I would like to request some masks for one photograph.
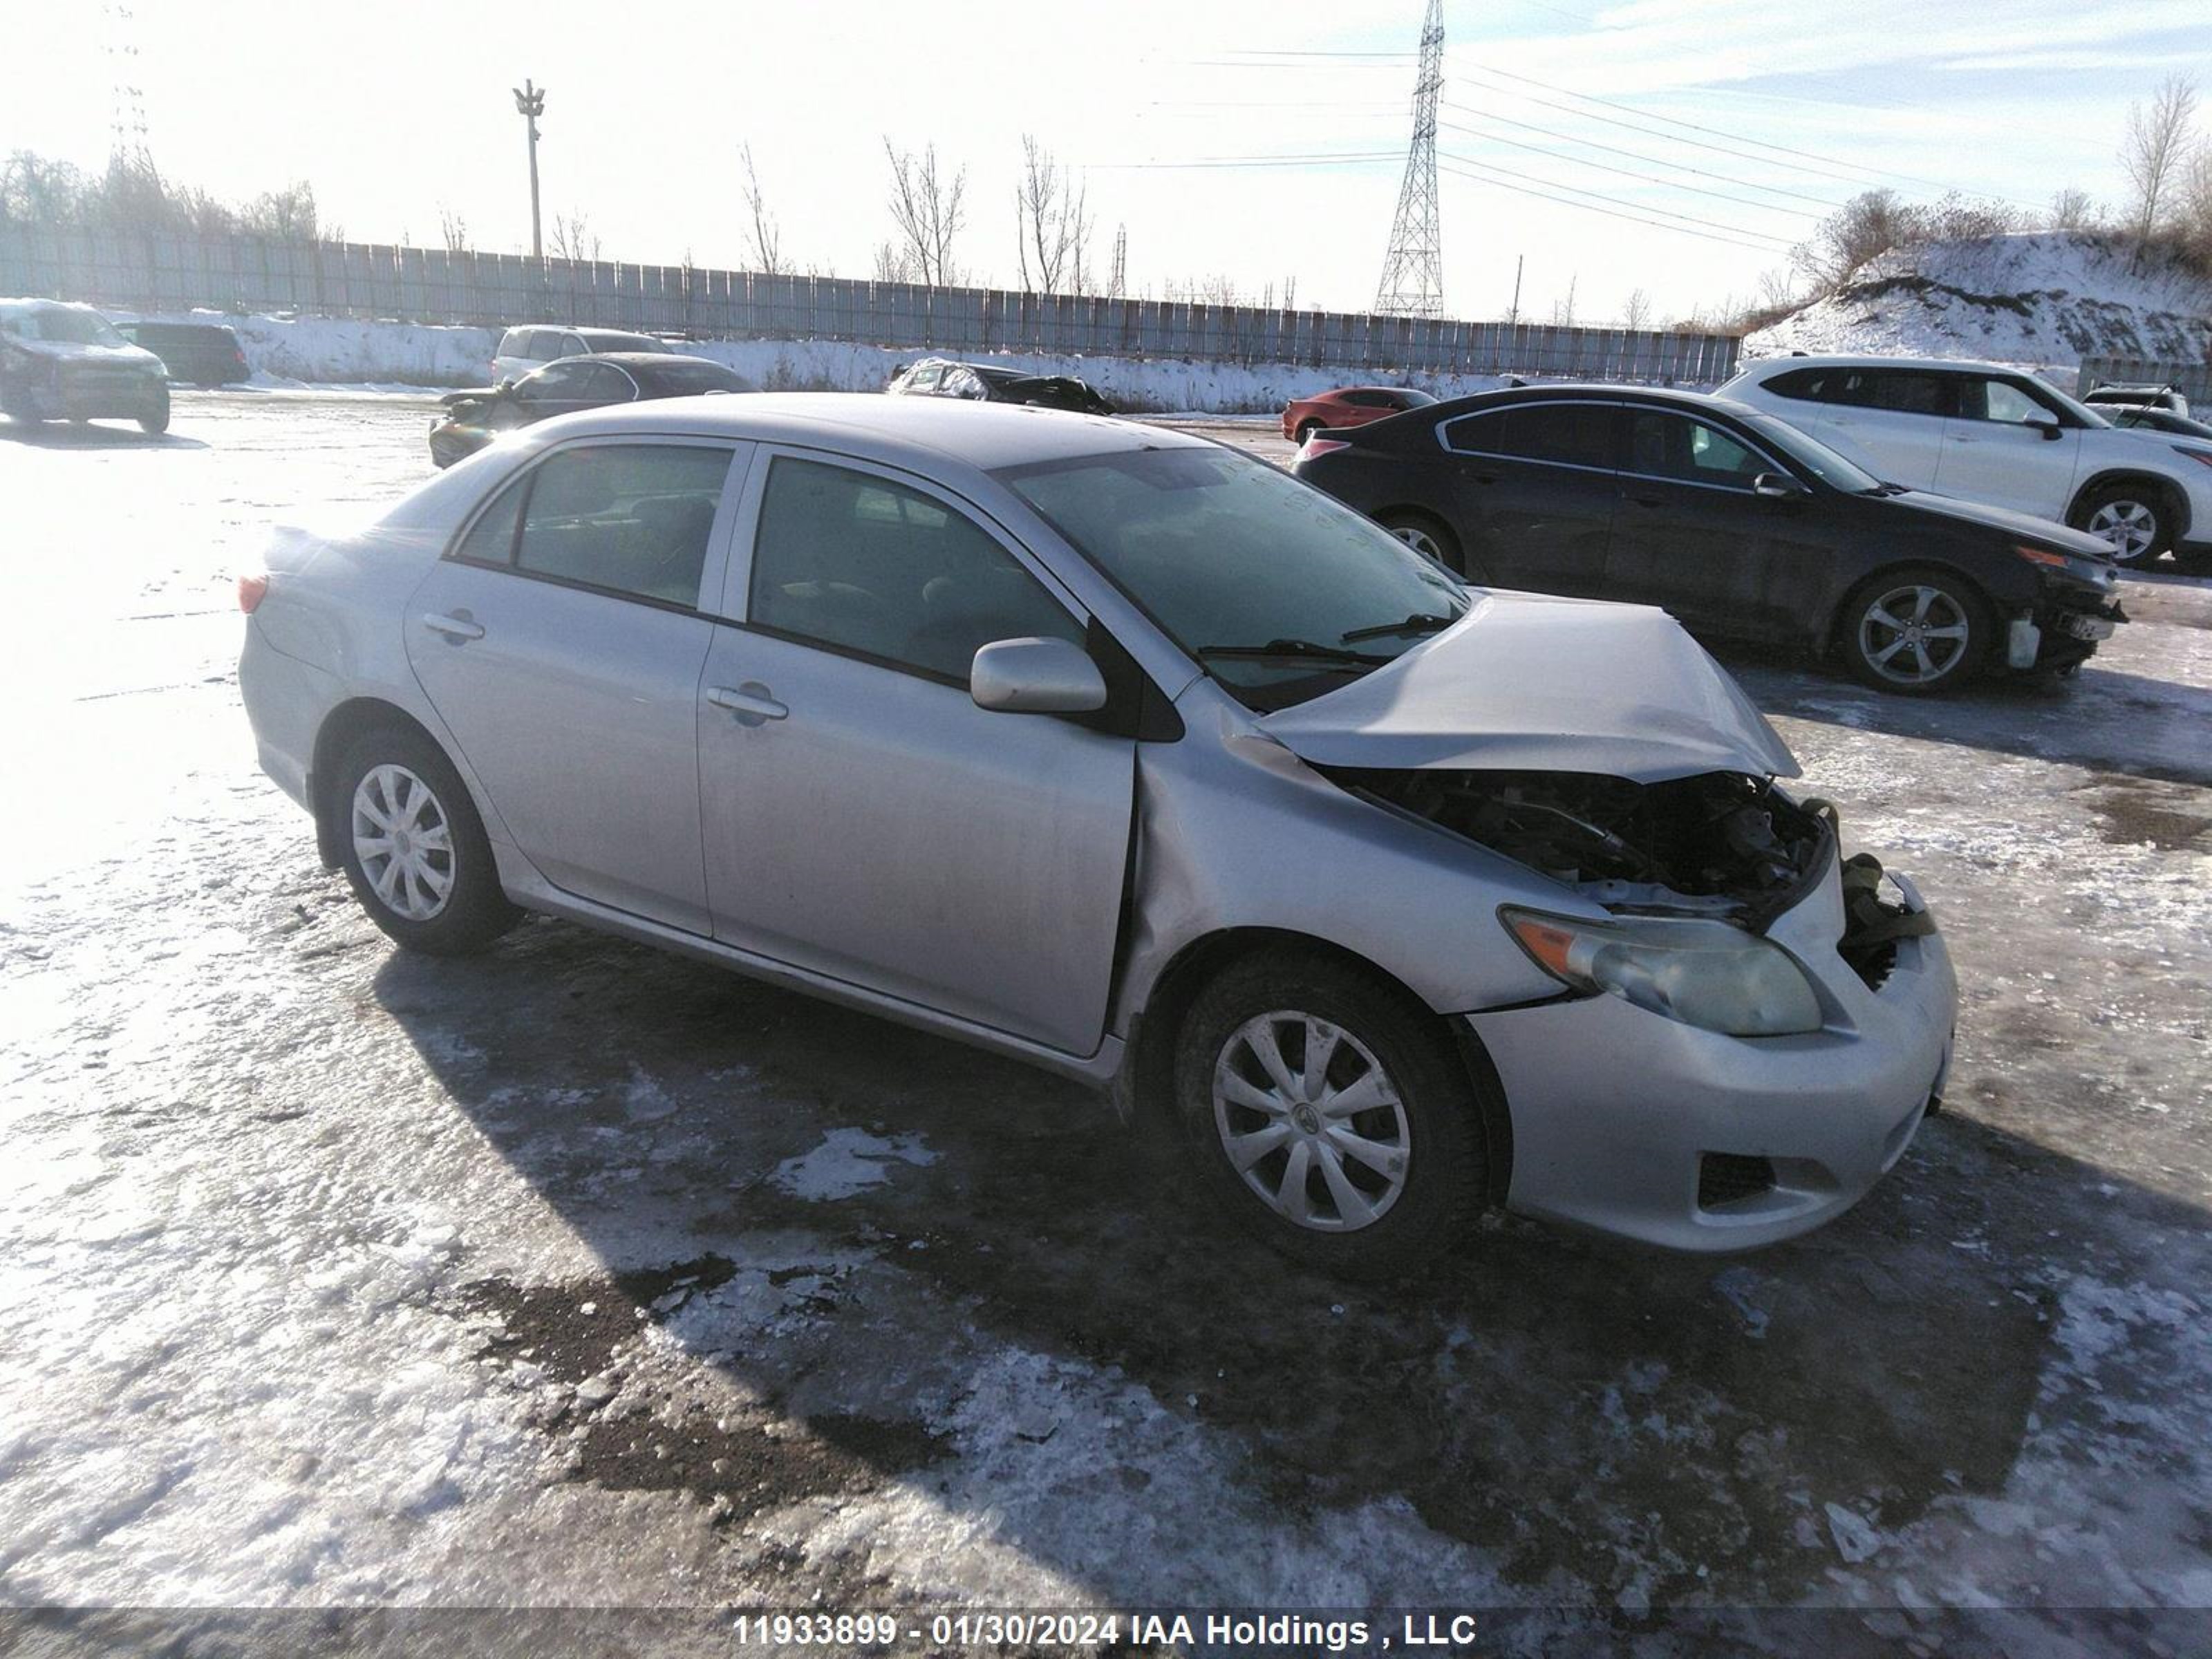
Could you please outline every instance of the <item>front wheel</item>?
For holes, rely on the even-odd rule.
[[[1322,429],[1322,424],[1318,421],[1308,420],[1297,426],[1294,436],[1295,442],[1302,447],[1318,431]]]
[[[1468,1228],[1484,1200],[1485,1152],[1470,1082],[1434,1018],[1349,966],[1318,955],[1283,954],[1251,957],[1224,969],[1193,1002],[1177,1040],[1174,1078],[1177,1121],[1202,1183],[1243,1225],[1278,1249],[1319,1267],[1354,1273],[1398,1273],[1419,1267]]]
[[[149,410],[137,417],[137,422],[143,431],[149,435],[157,435],[166,432],[170,423],[171,403],[167,389],[164,386],[158,399]]]
[[[2163,497],[2154,489],[2124,482],[2100,487],[2083,498],[2072,517],[2075,526],[2106,541],[2111,560],[2126,568],[2150,564],[2172,544],[2172,519]]]
[[[521,914],[503,894],[487,837],[464,783],[437,745],[417,731],[393,726],[369,731],[349,744],[337,767],[329,809],[338,815],[337,840],[343,867],[359,902],[380,928],[404,948],[435,955],[459,955],[480,949],[509,929]]]
[[[1909,569],[1885,574],[1863,585],[1845,603],[1839,623],[1840,642],[1845,660],[1854,676],[1881,690],[1907,695],[1926,695],[1953,690],[1972,678],[1993,646],[1993,626],[1987,605],[1970,585],[1949,573],[1931,569]]]

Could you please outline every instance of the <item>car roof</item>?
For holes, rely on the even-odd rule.
[[[695,364],[722,368],[728,367],[712,359],[694,355],[670,352],[626,351],[583,354],[552,361],[562,363],[586,362],[595,363],[609,363],[622,367],[662,369],[673,366]]]
[[[2018,365],[1975,360],[1923,358],[1871,355],[1808,354],[1763,359],[1744,364],[1739,373],[1747,374],[1808,368],[1887,368],[2032,375],[2033,372]]]
[[[948,463],[984,471],[1044,461],[1151,449],[1217,447],[1211,441],[1167,428],[1025,405],[841,392],[769,392],[745,396],[687,398],[629,404],[559,417],[530,429],[551,440],[592,435],[660,434],[707,436],[829,447],[929,473]]]
[[[16,311],[53,309],[79,312],[94,312],[96,308],[87,303],[59,301],[43,297],[21,297],[17,298],[0,298],[0,309]]]

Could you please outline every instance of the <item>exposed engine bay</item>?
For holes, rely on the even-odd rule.
[[[1339,784],[1421,817],[1577,889],[1595,902],[1620,913],[1709,916],[1734,921],[1758,933],[1795,902],[1823,871],[1836,838],[1832,808],[1787,799],[1768,779],[1718,772],[1647,785],[1607,776],[1567,773],[1423,770],[1333,772]]]

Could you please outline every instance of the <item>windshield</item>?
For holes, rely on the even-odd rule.
[[[1829,487],[1849,493],[1863,493],[1880,488],[1881,482],[1841,453],[1776,416],[1759,413],[1744,417],[1766,441]]]
[[[1266,465],[1234,451],[1210,447],[1122,452],[1007,469],[995,474],[1122,590],[1186,652],[1249,706],[1272,708],[1308,700],[1401,654],[1465,612],[1471,600],[1457,579],[1347,507]]]
[[[7,330],[25,339],[110,347],[123,347],[129,343],[103,318],[94,312],[60,307],[25,308],[8,313]]]
[[[1418,389],[1406,388],[1398,394],[1406,400],[1406,407],[1417,408],[1432,405],[1437,401],[1433,396]]]

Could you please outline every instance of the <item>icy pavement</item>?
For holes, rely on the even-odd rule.
[[[2170,579],[2130,583],[2136,624],[2071,686],[1909,703],[1765,659],[1730,657],[1863,845],[1915,875],[1939,907],[1965,1000],[1949,1108],[1865,1205],[1814,1238],[1735,1261],[1682,1261],[1498,1218],[1421,1283],[1356,1291],[1291,1269],[1218,1226],[1081,1091],[1003,1061],[566,926],[534,921],[472,963],[398,957],[315,860],[307,820],[257,774],[231,669],[239,626],[228,581],[272,521],[358,510],[423,477],[427,404],[183,394],[168,442],[99,428],[0,441],[13,602],[0,617],[15,785],[0,843],[0,1591],[11,1603],[226,1607],[1485,1606],[1547,1609],[1489,1651],[1530,1651],[1595,1613],[1661,1654],[1702,1650],[1668,1607],[1832,1607],[1823,1651],[1948,1651],[1946,1608],[1984,1608],[2014,1655],[2081,1651],[2063,1609],[2212,1605],[2212,1355],[2205,1217],[2212,1198],[2212,586]],[[2099,1630],[2095,1652],[2203,1651],[2204,1625]],[[1743,1642],[1808,1651],[1802,1626]]]

